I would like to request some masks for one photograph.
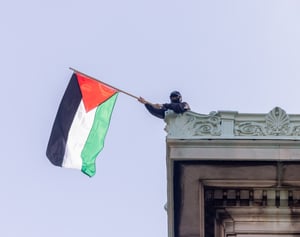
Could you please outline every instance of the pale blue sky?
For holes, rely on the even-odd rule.
[[[151,116],[139,102],[121,93],[114,110],[104,149],[97,160],[97,175],[90,179],[79,171],[53,167],[44,154],[57,109],[72,72],[67,68],[72,67],[136,95],[140,95],[153,102],[167,102],[170,91],[179,90],[195,112],[204,113],[221,110],[232,110],[244,113],[267,113],[278,105],[289,114],[300,113],[299,95],[300,61],[300,1],[280,0],[227,0],[112,0],[108,1],[96,0],[43,0],[12,0],[0,2],[0,56],[2,83],[1,97],[3,110],[1,118],[2,147],[0,183],[0,236],[13,237],[25,236],[31,237],[94,236],[167,237],[167,215],[163,208],[167,199],[164,122]]]

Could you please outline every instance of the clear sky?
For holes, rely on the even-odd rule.
[[[97,159],[97,175],[90,179],[79,171],[59,168],[50,164],[45,155],[47,143],[59,103],[72,73],[68,68],[72,67],[152,102],[167,102],[171,90],[179,90],[194,112],[206,114],[212,111],[229,110],[244,113],[267,113],[277,105],[290,114],[300,113],[300,1],[282,0],[128,0],[67,0],[11,0],[0,2],[0,60],[2,88],[1,139],[2,148],[0,182],[0,235],[7,237],[35,237],[90,236],[167,237],[167,215],[163,207],[167,200],[166,163],[164,121],[151,116],[142,105],[134,99],[123,94],[119,95],[113,114],[104,149]]]

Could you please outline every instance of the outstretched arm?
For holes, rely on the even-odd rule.
[[[160,104],[153,104],[147,101],[142,97],[139,97],[138,100],[139,102],[146,105],[146,104],[150,105],[154,108],[157,109],[161,109],[162,107],[162,105]]]
[[[158,104],[153,104],[145,100],[144,98],[140,97],[139,96],[138,101],[143,104],[144,104],[147,110],[153,115],[157,117],[162,119],[164,118],[166,109],[165,108],[164,109],[162,105]]]

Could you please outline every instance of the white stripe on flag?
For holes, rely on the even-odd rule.
[[[82,166],[82,162],[81,153],[82,151],[91,129],[94,121],[95,114],[97,107],[87,113],[86,113],[82,99],[78,108],[69,132],[68,138],[66,146],[65,154],[63,162],[62,167],[69,168],[73,168],[81,170]]]

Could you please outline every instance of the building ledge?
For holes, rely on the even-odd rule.
[[[239,113],[235,111],[224,111],[212,112],[207,115],[200,114],[190,111],[180,114],[176,114],[171,111],[167,111],[165,116],[167,139],[247,139],[296,140],[300,140],[300,114],[287,114],[284,110],[279,107],[276,107],[268,113],[264,114],[259,114]]]

